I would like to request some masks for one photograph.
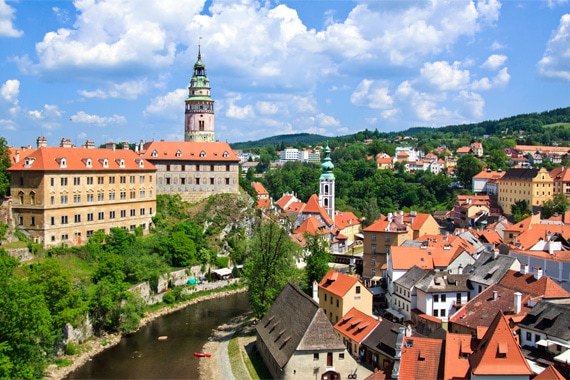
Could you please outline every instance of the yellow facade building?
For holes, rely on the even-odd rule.
[[[155,167],[132,151],[127,149],[102,149],[91,148],[59,147],[47,147],[43,138],[42,145],[9,168],[11,179],[12,211],[17,227],[29,236],[34,241],[48,247],[65,245],[70,246],[81,245],[98,230],[108,233],[113,226],[132,231],[137,227],[142,227],[144,234],[148,231],[152,218],[156,212]]]
[[[549,173],[545,168],[509,168],[503,177],[498,180],[498,204],[502,209],[504,214],[511,214],[511,206],[520,201],[526,201],[533,212],[541,208],[546,201],[553,199],[554,191],[554,182]]]

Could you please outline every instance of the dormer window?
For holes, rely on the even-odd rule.
[[[106,158],[104,159],[103,160],[103,166],[104,168],[108,168],[108,159]]]
[[[179,149],[176,153],[176,157],[181,157],[181,152]]]
[[[144,160],[140,159],[142,160],[137,160],[138,165],[140,168],[144,168]]]
[[[224,151],[223,156],[224,158],[228,158],[229,157],[229,153],[226,151]]]
[[[59,164],[60,168],[65,168],[67,167],[66,163],[66,159],[64,158],[56,158],[56,162]]]
[[[206,152],[205,151],[201,151],[200,153],[200,157],[202,158],[206,157]]]
[[[116,161],[119,166],[119,167],[124,168],[125,166],[124,159],[120,158],[122,159],[116,160]]]
[[[24,163],[24,167],[31,167],[33,163],[35,160],[34,158],[26,157]]]
[[[87,168],[92,168],[92,159],[90,158],[88,158],[84,161]]]
[[[152,157],[157,157],[158,155],[158,153],[155,149],[151,154]]]

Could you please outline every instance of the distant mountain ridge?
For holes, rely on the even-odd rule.
[[[560,123],[566,124],[570,122],[570,107],[565,107],[539,113],[523,114],[509,117],[498,120],[492,120],[475,123],[455,125],[451,125],[440,127],[412,127],[402,131],[386,132],[376,132],[372,135],[386,137],[393,137],[399,135],[413,136],[419,133],[423,133],[428,134],[433,132],[456,133],[468,132],[474,137],[482,137],[485,135],[494,135],[523,130],[528,134],[542,133],[545,126]],[[275,146],[280,145],[294,145],[298,143],[309,145],[324,144],[327,140],[354,138],[362,136],[362,131],[350,135],[334,137],[305,133],[272,136],[260,140],[234,143],[229,145],[234,149],[241,149],[261,147],[269,145]],[[562,125],[561,128],[568,130],[569,126]]]

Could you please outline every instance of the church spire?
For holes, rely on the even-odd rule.
[[[335,178],[333,173],[334,165],[330,157],[330,149],[328,144],[325,149],[325,156],[321,165],[322,172],[319,181],[320,183],[319,200],[320,205],[324,208],[329,216],[332,220],[334,226],[335,214]]]

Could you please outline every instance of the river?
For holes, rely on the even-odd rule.
[[[193,353],[201,350],[215,328],[233,318],[250,310],[247,291],[230,296],[208,300],[196,303],[176,312],[161,317],[149,323],[134,334],[123,338],[119,344],[106,350],[94,357],[85,365],[68,375],[65,379],[195,379],[199,377],[198,369],[199,361],[210,359],[194,357]],[[162,336],[166,336],[167,340],[158,340]]]

